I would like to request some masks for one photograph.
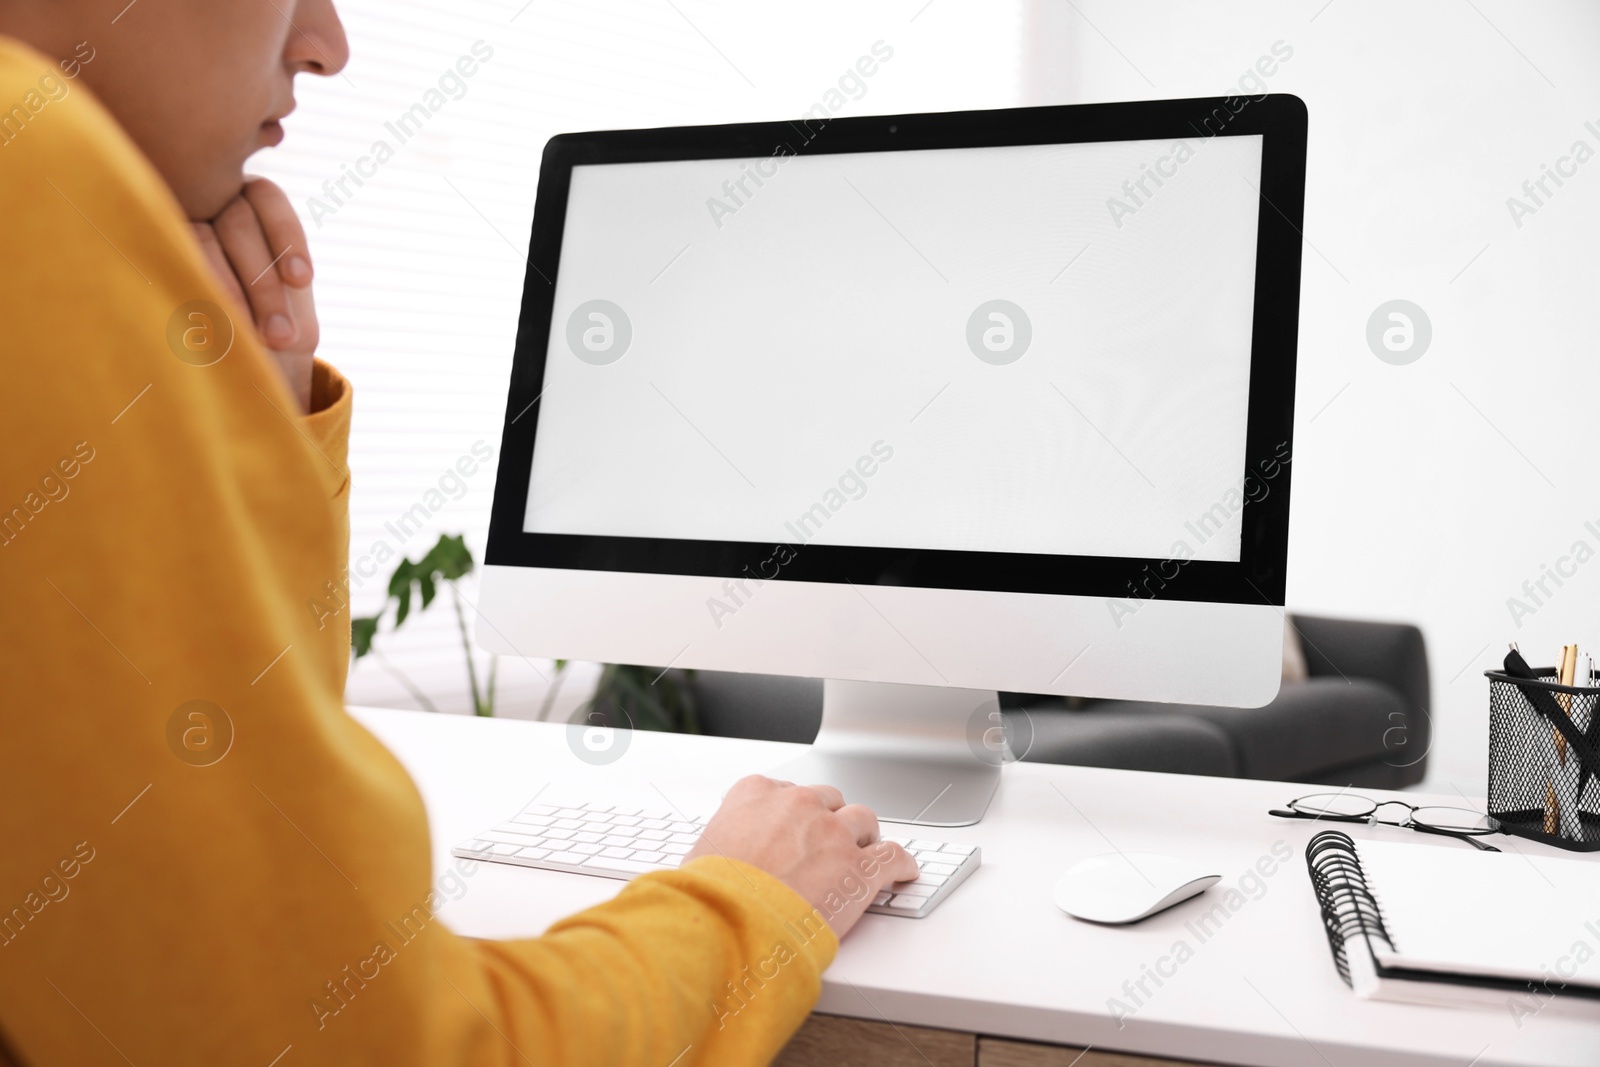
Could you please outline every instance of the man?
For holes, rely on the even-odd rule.
[[[830,791],[749,778],[735,786],[682,870],[638,878],[609,903],[564,920],[536,941],[463,940],[437,922],[424,808],[394,757],[342,710],[349,619],[320,620],[304,606],[342,578],[347,556],[349,384],[320,360],[305,235],[281,191],[241,173],[246,157],[281,138],[296,73],[336,74],[348,54],[331,0],[0,0],[0,426],[0,675],[5,689],[0,762],[0,1064],[624,1064],[759,1063],[771,1057],[808,1012],[837,944],[881,885],[916,873],[903,849],[878,842],[876,818]]]

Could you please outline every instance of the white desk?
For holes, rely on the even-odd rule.
[[[868,915],[845,941],[825,980],[819,1012],[1157,1056],[1269,1067],[1388,1067],[1600,1064],[1600,1004],[1564,1001],[1517,1025],[1509,1010],[1454,1010],[1357,1001],[1336,975],[1304,865],[1303,845],[1319,826],[1267,816],[1265,811],[1315,787],[1023,763],[1009,768],[986,818],[978,826],[927,833],[982,846],[982,867],[927,920]],[[609,767],[589,767],[568,750],[565,726],[355,708],[353,714],[389,746],[414,776],[428,806],[437,870],[451,863],[449,847],[517,811],[530,800],[594,797],[709,813],[732,780],[791,759],[801,746],[636,732],[626,753]],[[1216,866],[1226,877],[1211,891],[1134,927],[1104,928],[1072,920],[1053,907],[1049,888],[1073,861],[1114,849],[1184,855]],[[621,882],[484,863],[440,914],[459,933],[484,937],[536,936],[559,917],[610,898]],[[1264,887],[1202,943],[1189,926],[1281,839],[1295,850]],[[1119,1029],[1108,1008],[1108,997],[1131,1002],[1122,986],[1171,953],[1181,939],[1194,953],[1174,971]],[[1465,848],[1398,829],[1351,826],[1352,836],[1415,841],[1417,847]],[[1495,844],[1531,853],[1558,851],[1498,835]]]

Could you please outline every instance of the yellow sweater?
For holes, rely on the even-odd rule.
[[[347,382],[319,363],[312,415],[302,417],[246,322],[228,348],[225,306],[168,188],[90,92],[34,53],[0,37],[0,692],[0,1057],[35,1066],[104,1064],[410,1064],[754,1064],[770,1058],[807,1014],[838,943],[805,902],[779,881],[747,865],[709,859],[633,881],[611,902],[566,919],[539,939],[495,942],[460,938],[434,919],[430,843],[419,793],[392,755],[343,710],[349,613],[325,619],[317,606],[342,587],[348,544],[346,451],[351,401]]]

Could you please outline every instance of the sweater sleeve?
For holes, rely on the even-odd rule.
[[[328,499],[333,525],[332,539],[347,560],[350,531],[348,506],[351,481],[347,463],[353,401],[351,385],[336,369],[319,358],[313,363],[310,411],[297,420],[307,443],[324,462],[312,466]],[[337,576],[325,579],[320,589],[313,588],[305,607],[317,625],[317,638],[336,676],[335,685],[342,694],[348,674],[351,619],[348,603],[350,587],[347,561]]]
[[[319,364],[312,413],[302,416],[246,323],[229,346],[199,358],[184,345],[196,308],[226,330],[225,305],[165,185],[82,85],[49,97],[29,96],[47,62],[0,38],[0,100],[28,100],[26,129],[0,148],[0,318],[7,348],[0,416],[9,433],[0,458],[0,674],[6,681],[0,789],[0,1030],[19,1060],[28,1064],[223,1063],[440,1065],[761,1063],[780,1047],[813,1004],[838,943],[818,914],[782,883],[748,866],[713,858],[634,881],[609,902],[560,922],[541,938],[500,942],[460,938],[435,917],[440,903],[422,798],[393,755],[344,711],[341,694],[348,661],[348,383]]]
[[[510,943],[486,941],[472,943],[477,964],[470,972],[483,998],[462,994],[478,1008],[493,1005],[507,1026],[503,1034],[483,1033],[482,1062],[497,1062],[512,1049],[543,1052],[547,1062],[566,1064],[765,1064],[777,1053],[815,1003],[822,973],[837,951],[837,940],[819,914],[771,875],[736,861],[703,856],[679,871],[644,875],[628,885],[616,900],[560,921],[541,939]]]

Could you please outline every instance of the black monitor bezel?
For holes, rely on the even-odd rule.
[[[489,565],[817,582],[1108,597],[1283,605],[1285,593],[1307,124],[1305,104],[1290,94],[1192,99],[562,134],[551,139],[543,153],[486,555]],[[1240,560],[1236,563],[1155,558],[1084,556],[531,533],[523,530],[572,166],[587,164],[767,156],[782,144],[798,155],[1129,140],[1170,140],[1263,135],[1245,472],[1268,487],[1258,500],[1247,493],[1243,502]],[[775,556],[784,562],[770,574]]]

